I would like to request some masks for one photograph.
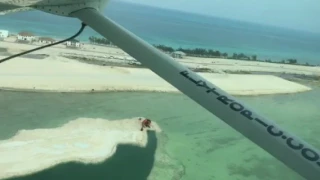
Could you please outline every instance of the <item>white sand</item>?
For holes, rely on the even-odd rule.
[[[245,61],[229,59],[213,58],[187,57],[183,59],[178,59],[176,60],[190,67],[203,67],[218,71],[220,70],[243,71],[269,72],[288,73],[311,75],[316,75],[320,76],[320,67],[301,66],[299,65],[282,64],[262,62],[254,61]],[[111,61],[108,57],[112,56],[115,57],[130,58],[130,56],[119,48],[115,48],[102,46],[98,46],[85,43],[81,50],[72,49],[68,49],[63,45],[59,45],[38,51],[35,53],[43,53],[51,55],[67,55],[76,54],[80,56],[86,56],[103,57],[107,61]],[[39,46],[25,44],[21,44],[9,42],[7,40],[0,43],[0,48],[8,48],[9,52],[15,53],[20,52],[34,48]]]
[[[53,166],[62,163],[73,161],[85,163],[99,163],[112,156],[115,152],[118,144],[130,144],[145,147],[147,143],[147,135],[146,130],[140,131],[141,124],[138,118],[114,121],[109,121],[102,119],[96,119],[80,118],[66,124],[59,128],[51,129],[20,130],[14,137],[0,142],[0,179],[23,175],[31,174]],[[153,121],[151,129],[160,132],[161,130],[157,124]]]
[[[178,92],[176,88],[171,85],[148,69],[134,68],[126,68],[91,65],[60,57],[52,56],[45,59],[38,60],[34,59],[16,58],[6,62],[0,65],[0,89],[14,89],[39,91],[79,92],[88,91],[108,91],[112,90],[121,91],[149,91],[172,92]],[[240,75],[222,74],[198,73],[214,84],[232,94],[237,95],[252,95],[265,94],[288,93],[300,92],[310,90],[308,87],[270,75]]]
[[[148,69],[115,67],[91,65],[61,57],[61,55],[70,55],[97,57],[106,61],[114,62],[122,60],[109,58],[111,56],[126,59],[131,58],[124,52],[118,48],[105,47],[85,44],[81,50],[68,49],[61,45],[41,50],[36,52],[38,54],[47,54],[51,56],[41,60],[21,58],[16,58],[1,64],[0,65],[0,89],[13,90],[46,91],[71,92],[87,92],[92,90],[96,91],[147,91],[170,92],[178,92],[177,89]],[[301,92],[311,90],[311,88],[270,75],[241,75],[221,73],[198,73],[202,76],[222,89],[234,95],[252,95],[267,94],[290,93]],[[179,59],[180,62],[190,67],[206,67],[218,72],[222,70],[243,71],[278,72],[312,75],[320,75],[320,68],[316,67],[311,67],[258,62],[240,61],[235,60],[217,59],[187,57],[184,59]],[[37,47],[34,45],[13,43],[11,42],[1,42],[0,47],[7,48],[10,53],[16,53]]]
[[[188,57],[183,58],[185,59],[178,60],[190,67],[196,68],[197,67],[207,68],[218,71],[225,70],[233,71],[235,72],[239,71],[256,72],[270,72],[281,73],[292,74],[309,75],[320,76],[320,67],[305,66],[297,65],[284,64],[272,63],[253,61],[245,61],[229,59],[213,58],[208,58]]]

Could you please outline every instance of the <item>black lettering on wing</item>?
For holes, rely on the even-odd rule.
[[[252,116],[252,112],[248,110],[243,110],[243,112],[242,110],[240,114],[244,116],[250,120],[253,120]]]
[[[232,101],[233,103],[233,100],[228,98],[227,96],[219,96],[217,99],[226,105],[229,105]]]

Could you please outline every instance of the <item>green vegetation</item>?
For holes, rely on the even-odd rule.
[[[222,52],[218,50],[207,49],[201,48],[192,48],[194,49],[186,48],[188,49],[182,48],[178,48],[176,49],[172,47],[164,45],[155,45],[153,46],[167,53],[171,53],[175,51],[179,51],[183,52],[188,56],[196,57],[209,58],[219,58],[230,59],[241,60],[254,61],[265,62],[274,63],[287,64],[291,64],[309,66],[314,66],[307,63],[303,64],[299,63],[297,59],[292,59],[292,58],[279,61],[273,61],[269,59],[261,60],[263,59],[258,59],[258,55],[247,55],[243,53],[234,53],[231,55],[225,52]],[[92,35],[89,39],[90,43],[94,44],[103,45],[113,45],[113,43],[109,40],[105,38],[101,37],[101,38],[93,36]]]
[[[81,42],[79,40],[75,39],[71,39],[70,42],[74,43]]]
[[[169,46],[161,45],[153,45],[157,48],[167,53],[171,53],[175,51],[180,51],[184,52],[187,56],[197,57],[208,58],[219,58],[230,59],[243,60],[252,61],[267,62],[272,63],[291,64],[309,66],[314,66],[307,63],[303,64],[299,63],[297,59],[292,59],[292,58],[284,60],[278,61],[273,61],[269,59],[261,60],[263,59],[258,59],[257,55],[247,55],[243,53],[232,53],[234,54],[230,55],[227,53],[216,50],[200,48],[189,49],[179,48],[175,49]]]
[[[105,38],[101,37],[101,38],[93,36],[90,36],[89,38],[89,42],[93,44],[106,45],[113,45],[113,43],[109,40]]]

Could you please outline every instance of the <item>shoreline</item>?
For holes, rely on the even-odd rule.
[[[275,64],[288,65],[307,66],[311,67],[320,66],[320,64],[308,62],[302,61],[304,62],[298,62],[300,61],[293,57],[275,57],[275,59],[271,59],[268,56],[264,57],[259,57],[254,53],[241,52],[237,51],[231,52],[224,52],[217,49],[199,47],[189,48],[182,48],[183,44],[177,46],[173,46],[166,44],[152,43],[148,42],[156,48],[161,51],[165,53],[170,55],[176,52],[180,52],[184,53],[184,56],[206,58],[208,59],[213,58],[226,59],[226,60],[230,59],[242,61],[257,62],[265,62]],[[86,46],[90,45],[105,48],[110,48],[121,49],[115,45],[109,40],[103,37],[99,36],[91,35],[85,40],[81,40],[78,42]],[[27,44],[31,45],[38,46],[42,45],[38,39],[44,36],[33,34],[34,40],[30,43]],[[10,36],[4,39],[5,42],[16,43],[11,39],[15,39],[19,33],[15,32],[10,34]],[[55,38],[52,40],[59,41],[65,38]],[[56,46],[57,47],[64,48],[60,45]],[[45,37],[51,37],[50,35]],[[93,50],[92,52],[97,52]]]
[[[0,92],[3,91],[13,92],[17,92],[40,93],[69,93],[86,94],[105,93],[129,92],[146,93],[172,93],[177,94],[182,93],[179,91],[168,91],[162,90],[164,91],[158,90],[140,90],[132,89],[134,90],[124,89],[114,89],[96,90],[58,90],[38,89],[18,88],[14,88],[0,87]]]
[[[104,94],[111,93],[153,93],[174,94],[183,94],[182,92],[178,91],[170,91],[150,90],[96,90],[92,91],[88,90],[77,90],[71,91],[55,90],[35,89],[30,89],[10,88],[1,88],[0,86],[0,93],[3,92],[7,92],[28,93],[47,93],[68,94],[91,94],[106,93]],[[311,90],[305,90],[290,92],[275,92],[277,93],[271,92],[265,92],[254,93],[254,90],[250,91],[244,91],[246,92],[240,91],[236,92],[226,92],[229,94],[239,97],[252,97],[261,96],[282,95],[288,95],[292,94],[303,93],[308,91],[312,91],[314,89],[309,89]]]
[[[82,49],[72,49],[60,47],[54,47],[41,50],[26,57],[17,57],[0,65],[0,91],[29,92],[77,93],[134,92],[182,93],[177,89],[150,70],[142,65],[119,48],[89,45]],[[300,78],[318,75],[320,76],[320,68],[292,65],[283,65],[261,62],[253,62],[225,59],[196,58],[187,56],[183,58],[174,59],[226,92],[232,95],[245,96],[251,96],[277,94],[289,94],[313,90],[309,87],[301,84],[289,78],[289,81],[278,75],[289,74],[298,74]],[[34,45],[4,42],[0,44],[0,50],[2,47],[2,52],[7,52],[13,54],[32,48]],[[7,56],[0,56],[0,58]]]
[[[319,81],[320,83],[320,75],[304,74],[295,73],[291,72],[272,72],[264,71],[266,72],[256,71],[235,70],[222,70],[216,73],[234,74],[237,75],[247,74],[256,75],[270,75],[285,79],[291,81],[299,83],[302,81]],[[98,66],[108,66],[112,67],[112,66],[128,68],[136,68],[149,69],[140,64],[130,64],[123,62],[112,62],[104,61],[96,59],[81,59],[65,56],[62,57],[68,58],[82,63],[85,63]],[[198,72],[207,73],[214,73],[212,69],[207,68],[203,68],[199,67],[201,68],[188,68],[191,70],[198,73]]]
[[[288,64],[281,64],[265,62],[259,62],[240,60],[231,59],[211,58],[202,58],[200,57],[196,58],[191,56],[187,56],[181,59],[173,58],[177,61],[185,65],[196,72],[214,72],[215,70],[219,70],[219,72],[230,74],[241,74],[274,73],[270,75],[278,74],[301,75],[312,77],[320,77],[320,67],[312,66],[307,66]],[[107,58],[102,56],[97,56],[78,54],[63,54],[62,56],[66,58],[78,61],[84,63],[96,65],[100,66],[104,66],[113,65],[122,67],[147,68],[142,65],[138,61],[129,59],[125,56]],[[233,67],[238,65],[239,69]],[[272,70],[267,68],[273,68]]]
[[[230,74],[235,74],[240,75],[244,74],[261,75],[271,75],[275,76],[289,80],[293,80],[294,78],[304,80],[310,80],[320,81],[320,75],[303,74],[295,73],[290,73],[272,72],[264,71],[266,72],[256,71],[235,70],[223,70],[219,72]],[[144,65],[127,64],[124,62],[121,63],[117,62],[111,62],[96,60],[87,60],[72,58],[66,56],[62,56],[73,60],[79,61],[78,62],[90,64],[100,66],[108,66],[112,67],[113,66],[117,67],[134,68],[140,68],[147,69],[149,68],[142,66]],[[205,68],[188,68],[191,70],[195,72],[210,73],[214,73],[211,69]]]
[[[148,69],[111,67],[106,66],[102,67],[91,65],[92,71],[88,74],[80,74],[76,73],[64,74],[57,76],[47,71],[40,73],[30,75],[18,74],[22,72],[17,73],[3,74],[2,79],[0,75],[0,91],[25,92],[34,92],[67,93],[96,93],[119,92],[137,92],[170,93],[180,94],[181,92]],[[275,76],[267,75],[246,75],[202,73],[196,73],[201,76],[202,76],[210,82],[230,94],[238,96],[252,96],[278,94],[288,94],[313,90],[310,87],[286,80]],[[70,61],[62,63],[74,65],[79,65],[85,68],[90,65]],[[35,65],[39,65],[40,62],[47,66],[48,62],[34,60]],[[269,81],[274,83],[268,85]],[[30,61],[27,65],[31,65]]]

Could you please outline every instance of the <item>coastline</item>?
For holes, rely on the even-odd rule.
[[[59,57],[59,60],[53,57],[50,57],[40,60],[21,58],[17,58],[5,63],[0,66],[0,82],[2,90],[45,92],[76,92],[80,93],[89,92],[109,92],[130,91],[179,93],[179,91],[174,87],[148,69],[140,68],[129,68],[91,65]],[[311,88],[270,75],[257,75],[205,73],[198,73],[209,81],[232,95],[251,95],[274,94],[281,94],[301,92],[311,90]]]
[[[20,88],[12,88],[0,87],[0,93],[1,91],[20,92],[39,93],[105,93],[124,92],[142,92],[161,93],[181,93],[177,91],[168,91],[162,90],[164,91],[159,90],[155,90],[133,89],[132,90],[128,89],[116,89],[118,88],[103,89],[99,90],[99,89],[90,90],[73,89],[75,90],[56,89],[32,89],[24,88],[26,89]]]
[[[102,46],[97,46],[90,44],[86,44],[80,49],[72,49],[61,46],[41,50],[35,53],[31,53],[28,57],[18,57],[11,60],[0,65],[0,90],[5,91],[34,92],[87,93],[108,92],[151,92],[180,93],[177,89],[154,73],[148,69],[144,67],[137,61],[118,48]],[[209,58],[189,57],[187,56],[181,59],[175,59],[220,88],[233,95],[249,96],[275,94],[283,94],[303,92],[311,90],[311,88],[281,77],[276,76],[272,73],[285,74],[296,74],[307,77],[312,76],[320,77],[320,68],[294,65],[282,65],[264,62],[256,62],[215,58]],[[12,54],[33,48],[36,45],[23,44],[11,42],[2,42],[0,46],[4,52]],[[6,56],[0,54],[0,59]]]
[[[33,89],[13,88],[4,88],[0,87],[0,92],[3,91],[13,92],[30,93],[73,93],[86,94],[91,93],[89,94],[98,93],[119,93],[123,92],[124,93],[128,92],[137,93],[168,93],[172,94],[172,93],[176,94],[180,94],[182,93],[178,91],[152,90],[147,90],[131,89],[133,90],[125,89],[115,89],[95,90],[94,91],[88,90],[58,90],[37,89]],[[309,87],[307,88],[302,90],[286,91],[281,92],[277,91],[263,90],[244,90],[246,91],[241,90],[227,91],[227,93],[228,93],[235,96],[253,96],[270,95],[274,95],[302,93],[308,91],[312,90],[313,89]]]

